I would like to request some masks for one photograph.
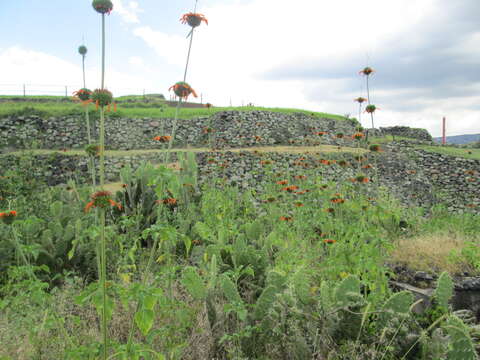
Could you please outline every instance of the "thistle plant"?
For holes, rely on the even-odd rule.
[[[105,89],[105,14],[110,14],[113,8],[113,3],[109,0],[93,0],[92,5],[95,11],[101,14],[102,20],[101,30],[102,36],[101,76],[101,88],[94,91],[92,95],[92,99],[100,109],[99,155],[100,159],[100,187],[102,196],[98,196],[98,192],[92,198],[93,206],[98,207],[100,220],[100,250],[98,255],[100,255],[100,262],[99,276],[102,299],[101,314],[101,328],[103,344],[103,350],[102,359],[107,360],[108,356],[107,314],[108,313],[107,304],[106,267],[106,261],[105,216],[105,205],[111,204],[109,194],[103,191],[105,183],[105,106],[110,106],[113,100],[112,93]],[[96,204],[97,199],[103,199]]]

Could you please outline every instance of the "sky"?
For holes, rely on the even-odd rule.
[[[442,116],[447,118],[447,135],[473,134],[480,133],[480,3],[476,0],[340,0],[336,1],[308,0],[198,0],[197,11],[205,15],[210,24],[203,24],[195,30],[187,80],[200,96],[196,101],[210,102],[215,106],[239,106],[251,103],[257,106],[297,108],[359,117],[359,108],[354,99],[360,96],[366,97],[365,77],[358,72],[366,66],[374,67],[375,73],[370,78],[370,99],[378,108],[375,117],[375,126],[407,126],[425,128],[434,136],[440,136]],[[93,10],[90,0],[0,0],[0,94],[20,94],[25,83],[27,94],[70,94],[82,86],[81,56],[76,51],[83,42],[88,48],[86,59],[87,88],[100,87],[101,16]],[[113,0],[114,10],[106,19],[106,86],[117,96],[130,94],[161,93],[169,97],[169,87],[183,78],[189,41],[187,37],[190,28],[179,21],[182,14],[193,11],[196,0]],[[363,125],[370,128],[371,122],[366,113],[360,113]]]

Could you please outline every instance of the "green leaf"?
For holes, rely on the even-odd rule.
[[[235,304],[239,304],[237,303],[243,304],[243,302],[238,292],[236,284],[227,276],[225,274],[221,279],[221,287],[224,293],[226,298],[232,303]]]
[[[184,269],[181,282],[192,296],[194,298],[198,300],[202,300],[206,298],[207,290],[204,283],[202,278],[197,272],[195,268],[191,267],[188,267]]]
[[[144,336],[146,336],[152,328],[154,320],[154,311],[149,309],[143,308],[140,309],[140,310],[136,312],[134,319],[137,326]]]
[[[212,231],[206,224],[201,222],[197,222],[194,226],[193,230],[205,241],[209,241],[211,239],[212,235]]]

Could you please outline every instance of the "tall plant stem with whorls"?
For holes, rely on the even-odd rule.
[[[105,209],[100,209],[100,226],[101,230],[100,237],[100,245],[101,249],[100,258],[101,263],[100,282],[102,290],[102,300],[103,304],[102,309],[102,323],[103,353],[103,359],[107,360],[108,350],[107,321],[107,304],[106,269],[106,250],[105,227]],[[105,117],[104,106],[100,106],[100,135],[99,133],[100,140],[100,186],[103,191],[105,183]],[[104,90],[105,68],[105,14],[102,12],[102,60],[101,83],[101,90]]]
[[[177,104],[174,121],[172,127],[172,131],[171,138],[168,145],[167,152],[165,158],[165,164],[169,163],[171,150],[175,138],[176,130],[178,119],[179,111],[181,107],[182,97],[179,97]],[[186,81],[192,46],[195,27],[193,27],[189,35],[190,37],[189,45],[187,55],[186,63],[184,73],[183,81],[186,82]],[[195,0],[194,12],[195,14],[197,8],[198,0]]]

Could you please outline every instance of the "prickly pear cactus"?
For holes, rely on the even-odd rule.
[[[382,328],[386,327],[390,321],[394,318],[402,317],[408,315],[410,311],[410,308],[413,302],[413,295],[408,291],[403,291],[394,294],[386,301],[379,316],[378,323],[379,327]]]
[[[476,353],[474,345],[472,340],[468,333],[468,330],[464,323],[456,316],[451,316],[444,327],[448,333],[450,338],[450,347],[447,354],[447,360],[474,360],[478,359]]]
[[[453,282],[450,276],[447,272],[443,272],[439,277],[437,283],[437,287],[434,293],[434,298],[436,302],[439,306],[445,310],[448,310],[449,306],[449,301],[453,294]]]
[[[243,303],[242,299],[241,298],[236,285],[228,276],[225,275],[221,277],[221,279],[220,284],[224,294],[228,301],[235,304],[242,303]]]
[[[362,297],[360,293],[360,281],[357,276],[350,275],[342,280],[335,290],[335,294],[336,306],[341,308],[345,308],[351,306],[357,305],[364,302]]]
[[[255,305],[255,309],[254,314],[255,319],[260,320],[264,318],[267,314],[270,308],[275,301],[278,291],[276,287],[272,286],[267,286],[263,291],[257,301]]]

